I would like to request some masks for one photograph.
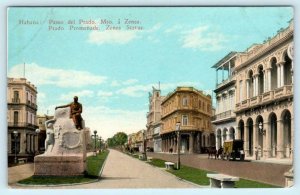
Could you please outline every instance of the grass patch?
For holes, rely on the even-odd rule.
[[[180,170],[166,170],[169,172],[175,175],[180,178],[194,183],[200,185],[208,185],[210,184],[209,179],[206,175],[208,174],[206,173],[214,173],[212,172],[211,172],[195,168],[182,165]],[[259,182],[240,178],[240,180],[239,181],[235,183],[235,187],[238,188],[278,188],[278,186],[276,186]],[[159,159],[153,159],[152,162],[147,162],[150,164],[157,167],[164,168],[165,166],[164,162],[165,163],[166,161]],[[175,166],[176,168],[176,163]]]
[[[235,187],[238,188],[280,188],[282,187],[272,185],[270,184],[263,183],[250,180],[243,179],[239,178],[241,179],[235,183]]]
[[[160,159],[152,159],[150,163],[149,161],[148,163],[157,167],[164,168],[165,166],[164,162],[166,162]]]
[[[68,177],[50,176],[32,176],[23,180],[19,181],[18,183],[22,184],[35,185],[51,185],[68,184],[81,183],[94,181],[94,180],[98,179],[99,173],[109,152],[107,151],[103,151],[102,153],[97,155],[98,156],[91,156],[87,158],[87,174],[83,176],[72,176]]]
[[[100,154],[97,154],[97,156],[91,156],[87,158],[87,175],[90,176],[94,176],[98,177],[100,171],[107,156],[109,152],[108,151],[104,151]]]

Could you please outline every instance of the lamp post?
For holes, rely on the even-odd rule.
[[[263,123],[261,122],[259,122],[259,127],[258,125],[259,129],[259,133],[263,135],[265,134],[265,131],[263,129]]]
[[[18,162],[17,157],[17,144],[16,140],[18,136],[18,132],[16,130],[14,131],[13,132],[15,145],[14,148],[15,151],[13,152],[15,152],[14,163],[17,163]]]
[[[181,169],[180,168],[180,127],[181,123],[179,122],[177,122],[176,125],[177,140],[177,151],[178,155],[177,164],[177,170]]]
[[[99,142],[99,155],[101,152],[101,145],[102,137],[100,135]]]
[[[95,129],[93,133],[95,134],[91,136],[93,137],[91,138],[94,138],[94,156],[96,156],[97,155],[96,150],[96,146],[97,136],[97,132]]]

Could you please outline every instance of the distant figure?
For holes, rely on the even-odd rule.
[[[55,109],[60,108],[70,107],[70,118],[72,118],[75,125],[76,129],[81,130],[82,128],[82,122],[81,124],[82,119],[81,115],[82,111],[82,106],[78,101],[78,97],[76,96],[74,96],[74,102],[71,103],[66,105],[56,107]]]

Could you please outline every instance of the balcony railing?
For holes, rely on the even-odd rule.
[[[271,91],[266,92],[258,96],[253,97],[236,104],[236,109],[237,111],[248,107],[252,107],[267,103],[271,101],[278,100],[276,99],[282,98],[287,96],[291,96],[293,93],[293,86],[291,85],[286,85],[284,86]]]
[[[232,110],[228,110],[230,111],[223,112],[215,115],[213,119],[214,120],[219,120],[231,117],[235,117],[235,115],[233,111]]]
[[[20,99],[18,98],[12,98],[12,103],[20,103]]]
[[[16,122],[18,123],[14,122],[8,122],[8,126],[11,127],[33,127],[37,126],[34,124],[22,122]]]

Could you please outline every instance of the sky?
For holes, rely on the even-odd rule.
[[[146,115],[148,111],[148,92],[152,92],[152,86],[158,88],[159,81],[162,95],[166,95],[178,86],[192,86],[207,93],[212,94],[216,84],[216,72],[211,67],[223,57],[231,51],[244,51],[254,43],[261,43],[269,37],[274,36],[280,28],[286,28],[293,15],[293,9],[289,7],[122,7],[35,7],[9,8],[8,15],[8,61],[7,76],[12,77],[23,77],[24,73],[26,78],[37,87],[38,114],[45,114],[54,115],[54,107],[72,102],[74,94],[79,97],[79,102],[83,104],[83,111],[82,116],[87,127],[98,132],[105,139],[112,136],[117,132],[133,133],[146,128]],[[88,30],[95,27],[99,30]]]

